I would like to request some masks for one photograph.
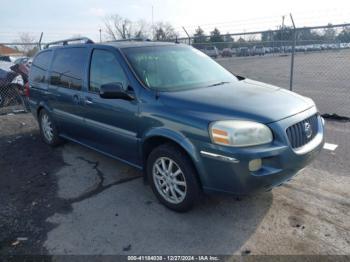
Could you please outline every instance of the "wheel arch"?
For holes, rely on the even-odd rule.
[[[35,114],[33,111],[33,114],[39,122],[40,120],[40,113],[43,109],[44,110],[48,113],[51,118],[51,119],[56,126],[59,131],[60,129],[59,123],[55,117],[53,110],[49,108],[49,107],[46,103],[42,101],[43,102],[38,103],[35,109]]]
[[[39,117],[39,115],[41,111],[41,110],[45,109],[49,114],[52,114],[52,110],[48,109],[50,108],[43,102],[41,102],[37,105],[36,112],[36,117]]]
[[[182,134],[178,132],[171,130],[163,128],[159,128],[149,131],[143,138],[141,144],[141,152],[144,169],[146,171],[146,165],[148,157],[152,150],[162,144],[169,143],[173,144],[185,152],[189,157],[197,173],[200,184],[201,184],[201,170],[199,162],[200,160],[199,156],[195,147],[188,138],[187,138]]]

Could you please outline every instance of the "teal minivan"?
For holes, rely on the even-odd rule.
[[[43,141],[52,146],[58,146],[63,139],[78,143],[131,165],[143,171],[154,193],[163,204],[176,211],[185,211],[191,208],[201,193],[226,193],[236,195],[245,195],[259,191],[267,191],[285,182],[295,175],[319,154],[324,142],[324,122],[312,100],[308,98],[275,86],[235,76],[199,50],[182,44],[144,41],[124,41],[96,44],[84,38],[67,40],[54,43],[37,54],[31,67],[28,94],[31,111],[38,120]]]

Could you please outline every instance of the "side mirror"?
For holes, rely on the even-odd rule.
[[[109,83],[102,85],[100,88],[99,94],[101,98],[110,99],[118,99],[129,100],[133,100],[134,98],[132,95],[128,94],[126,90],[123,87],[122,83]]]

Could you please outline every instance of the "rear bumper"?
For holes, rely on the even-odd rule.
[[[229,193],[236,195],[244,195],[259,191],[266,191],[281,184],[295,175],[315,158],[323,148],[324,140],[324,131],[322,119],[318,116],[319,126],[318,135],[302,148],[296,149],[291,148],[288,138],[285,131],[288,127],[316,113],[316,108],[283,120],[273,123],[269,125],[273,131],[275,138],[273,143],[266,145],[244,148],[233,148],[218,146],[207,143],[206,144],[200,143],[196,145],[199,150],[200,159],[199,164],[199,171],[204,191],[208,193],[218,192]],[[248,169],[249,161],[255,159],[262,159],[262,166],[258,171],[252,172]]]

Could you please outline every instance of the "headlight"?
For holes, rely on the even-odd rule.
[[[221,121],[213,122],[210,126],[209,130],[211,138],[213,143],[223,145],[235,147],[241,147],[257,145],[269,143],[273,140],[272,132],[267,126],[260,123],[250,121],[232,120]]]

